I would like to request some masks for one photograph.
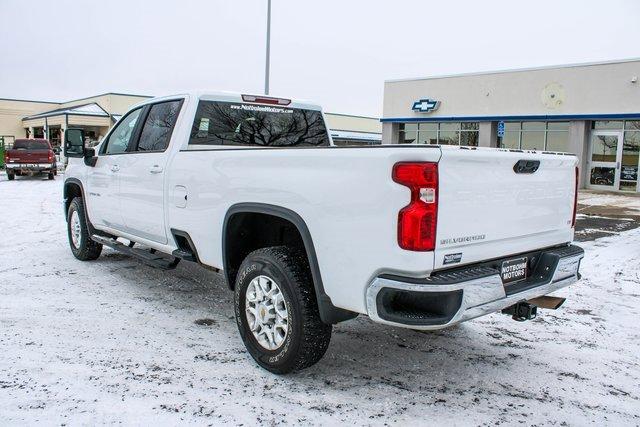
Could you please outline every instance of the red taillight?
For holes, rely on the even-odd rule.
[[[287,106],[291,103],[290,99],[275,98],[271,97],[262,96],[246,95],[242,95],[243,101],[248,102],[264,104],[275,105]]]
[[[398,243],[401,248],[414,251],[431,251],[435,249],[438,202],[438,168],[437,163],[419,162],[402,162],[394,165],[392,175],[394,181],[409,188],[411,192],[410,203],[401,210],[398,215]]]
[[[48,159],[49,163],[52,163],[53,162],[55,157],[54,156],[54,152],[50,150],[48,154]]]
[[[577,208],[578,195],[579,173],[579,168],[575,166],[575,185],[574,202],[573,207],[572,222],[571,224],[572,228],[575,227],[576,222]]]

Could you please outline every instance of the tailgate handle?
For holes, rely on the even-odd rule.
[[[535,173],[538,169],[540,165],[540,160],[519,160],[513,167],[514,172],[520,174],[530,174]]]

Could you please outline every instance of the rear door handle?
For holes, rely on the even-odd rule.
[[[153,165],[152,167],[151,165],[149,172],[153,174],[157,174],[162,173],[163,169],[161,166],[157,165]]]
[[[114,173],[119,171],[120,169],[118,165],[112,165],[111,169],[112,173],[113,171]]]

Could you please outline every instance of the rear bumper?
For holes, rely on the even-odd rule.
[[[26,172],[36,172],[51,171],[56,169],[56,165],[51,163],[7,163],[5,166],[7,170]]]
[[[441,329],[468,320],[498,311],[521,301],[543,296],[574,283],[580,278],[579,271],[580,262],[584,255],[583,249],[575,245],[571,245],[525,254],[532,262],[532,272],[526,280],[505,287],[500,276],[499,265],[507,258],[438,273],[423,279],[406,278],[389,275],[383,275],[376,278],[370,283],[366,293],[367,312],[370,318],[376,322],[414,329],[425,330]]]

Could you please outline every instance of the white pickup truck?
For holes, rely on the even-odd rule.
[[[64,186],[64,207],[71,250],[80,261],[97,259],[104,244],[160,268],[173,268],[182,259],[224,272],[229,287],[235,292],[235,318],[246,348],[259,365],[275,373],[285,373],[311,366],[321,358],[328,347],[333,324],[364,314],[375,322],[420,330],[437,329],[501,310],[520,321],[534,317],[537,307],[556,308],[563,300],[544,296],[578,280],[583,250],[572,244],[576,214],[577,158],[568,154],[435,145],[390,145],[359,147],[333,147],[320,106],[281,98],[215,93],[193,93],[147,100],[124,115],[96,148],[85,147],[81,129],[66,130],[65,153],[70,159]]]

